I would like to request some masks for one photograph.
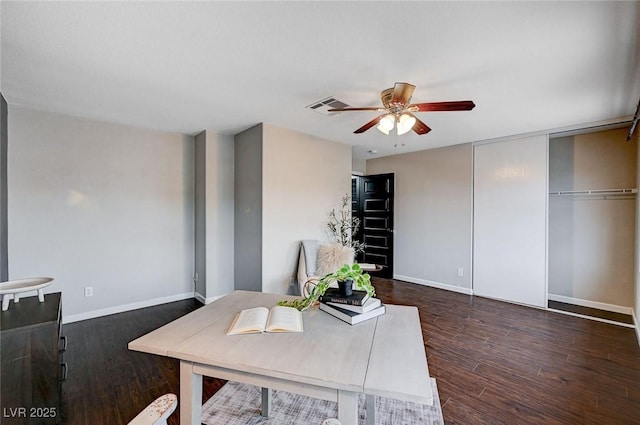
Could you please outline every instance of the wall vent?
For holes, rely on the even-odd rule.
[[[329,97],[313,103],[305,107],[307,108],[324,115],[333,115],[333,112],[329,112],[328,113],[329,109],[338,108],[344,108],[349,106],[349,105],[332,97]]]

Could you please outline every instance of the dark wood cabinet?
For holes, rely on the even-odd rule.
[[[61,308],[61,293],[45,294],[45,303],[40,303],[36,296],[21,299],[19,303],[11,303],[9,309],[0,313],[0,385],[1,389],[0,408],[0,422],[4,425],[45,425],[61,423],[60,410],[61,386],[66,376],[66,366],[63,362],[63,354],[66,347],[66,340],[62,335]]]

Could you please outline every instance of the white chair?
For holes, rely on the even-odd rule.
[[[150,404],[131,421],[130,421],[128,425],[167,425],[167,419],[175,410],[178,404],[177,396],[174,394],[165,394],[154,401]]]
[[[344,264],[352,264],[354,260],[354,253],[352,248],[347,248],[335,243],[322,244],[317,240],[302,240],[300,246],[300,253],[298,263],[297,278],[300,295],[307,297],[314,283],[326,274],[336,271]],[[331,286],[338,286],[334,284]]]
[[[297,278],[300,294],[301,295],[306,297],[308,294],[307,287],[307,283],[309,280],[318,278],[316,275],[316,266],[319,243],[317,240],[302,240],[300,244],[300,250],[297,273]]]

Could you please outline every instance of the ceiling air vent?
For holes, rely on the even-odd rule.
[[[313,103],[305,107],[307,108],[324,115],[333,115],[334,113],[327,111],[334,108],[344,108],[350,106],[345,103],[338,100],[333,97],[329,97],[322,100]]]

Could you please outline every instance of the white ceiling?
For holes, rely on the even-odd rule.
[[[633,115],[640,93],[640,2],[626,2],[310,2],[18,2],[1,1],[1,90],[10,104],[191,135],[207,128],[232,135],[260,122],[264,122],[355,146],[353,155],[365,158],[367,150],[376,149],[381,156]],[[428,135],[384,136],[374,129],[357,136],[353,131],[376,116],[376,112],[352,112],[327,116],[305,109],[307,105],[331,95],[353,106],[379,106],[379,92],[399,81],[416,85],[413,102],[473,100],[477,105],[474,111],[419,113],[419,117],[433,129]]]

